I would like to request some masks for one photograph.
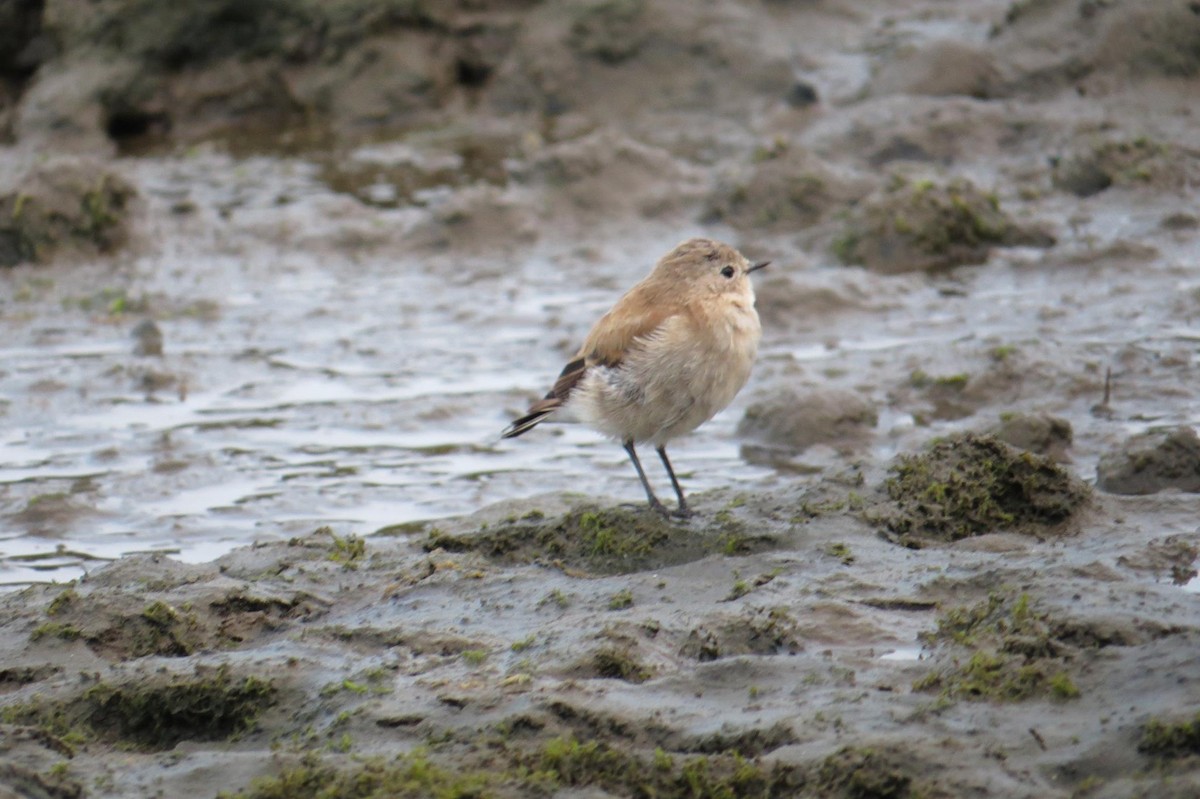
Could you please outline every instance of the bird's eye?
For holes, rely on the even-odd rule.
[[[721,271],[721,273],[725,278],[730,279],[734,276],[735,272],[734,267],[726,265]]]

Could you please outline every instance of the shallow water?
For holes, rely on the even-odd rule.
[[[363,534],[406,521],[469,512],[499,500],[567,489],[640,503],[643,494],[622,450],[576,424],[547,425],[519,440],[500,442],[498,431],[548,386],[589,325],[669,244],[702,230],[641,229],[611,243],[544,240],[521,252],[432,258],[405,251],[403,234],[414,218],[406,211],[369,207],[324,186],[313,163],[262,158],[241,161],[211,153],[182,159],[136,159],[123,165],[143,188],[152,225],[144,255],[129,261],[9,271],[0,276],[4,288],[1,398],[6,424],[0,438],[0,584],[72,579],[92,564],[130,551],[165,550],[186,561],[205,561],[250,541],[287,538],[327,524],[340,534]],[[998,252],[990,264],[945,278],[868,276],[842,269],[797,270],[783,259],[774,266],[803,287],[807,279],[867,288],[867,306],[767,327],[756,375],[735,405],[671,451],[690,492],[722,486],[751,490],[801,478],[745,462],[733,433],[748,396],[777,384],[850,387],[875,401],[881,418],[870,454],[879,462],[928,435],[897,395],[917,369],[936,376],[987,370],[989,349],[1015,347],[1032,375],[1051,363],[1063,373],[1012,392],[1009,408],[1052,411],[1087,420],[1109,367],[1117,374],[1115,401],[1134,397],[1139,411],[1076,426],[1075,469],[1088,477],[1105,442],[1152,423],[1196,421],[1195,406],[1185,396],[1155,392],[1155,382],[1173,376],[1138,373],[1138,361],[1172,355],[1189,369],[1196,325],[1175,307],[1200,285],[1185,267],[1187,245],[1159,239],[1163,256],[1135,279],[1102,263],[1042,268],[1043,251]],[[1083,233],[1091,248],[1152,226],[1175,205],[1168,197],[1133,214],[1096,204]],[[134,356],[130,330],[146,315],[156,317],[166,340],[162,358]],[[356,249],[345,243],[348,229],[380,232],[391,245]],[[670,487],[655,465],[648,473],[664,497]],[[974,423],[934,418],[933,429]],[[196,210],[174,215],[169,208],[186,200]]]
[[[640,501],[641,490],[622,450],[577,425],[548,425],[519,441],[501,442],[498,435],[512,414],[551,383],[565,354],[545,345],[545,319],[569,312],[580,314],[558,337],[579,337],[615,292],[570,286],[549,264],[533,259],[498,277],[433,274],[412,258],[349,259],[290,246],[286,232],[276,241],[262,242],[260,231],[209,221],[226,239],[214,246],[205,231],[172,230],[164,253],[116,270],[98,266],[5,274],[14,297],[22,287],[28,297],[5,314],[7,346],[0,347],[8,425],[0,441],[0,504],[7,519],[0,568],[0,583],[71,579],[93,562],[134,550],[166,550],[186,561],[204,561],[251,541],[284,538],[328,524],[341,534],[362,534],[410,520],[470,512],[497,500],[568,488]],[[770,472],[741,462],[731,431],[738,417],[733,410],[706,427],[705,434],[671,448],[690,491],[759,479]],[[258,190],[241,186],[247,215],[264,213],[265,195],[290,191],[296,199],[276,211],[270,225],[320,224],[323,209],[303,198],[337,203],[335,195],[291,175],[309,170],[261,159],[245,165],[217,158],[231,184],[248,168],[259,176]],[[136,357],[129,333],[141,316],[82,309],[78,296],[113,287],[146,301],[166,337],[163,358]],[[147,162],[136,168],[164,196],[220,205],[203,191],[202,173],[219,185],[211,166]],[[185,309],[200,302],[217,307],[215,319],[195,318]],[[162,388],[146,389],[145,372],[159,374]]]

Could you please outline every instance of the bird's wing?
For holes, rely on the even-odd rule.
[[[677,302],[672,302],[660,292],[645,290],[642,284],[632,289],[608,312],[593,326],[578,354],[585,359],[587,365],[602,365],[612,367],[620,365],[632,351],[638,347],[640,342],[655,334],[670,318],[681,310]]]

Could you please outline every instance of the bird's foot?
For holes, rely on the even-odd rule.
[[[692,518],[695,514],[695,513],[690,507],[685,504],[680,504],[675,510],[671,512],[671,516],[684,520]]]
[[[665,518],[670,518],[672,514],[668,508],[656,499],[649,503],[649,508],[653,511],[661,515]]]

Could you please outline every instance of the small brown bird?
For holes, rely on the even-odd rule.
[[[677,517],[692,515],[666,452],[668,442],[697,428],[728,405],[748,379],[762,334],[749,274],[768,265],[768,261],[751,265],[735,248],[709,239],[697,238],[683,242],[661,259],[648,276],[628,291],[593,327],[575,357],[565,366],[550,392],[501,433],[504,439],[522,435],[568,402],[591,427],[621,443],[631,459],[654,511],[669,514],[650,486],[635,449],[637,443],[652,442],[664,465],[678,498]]]

